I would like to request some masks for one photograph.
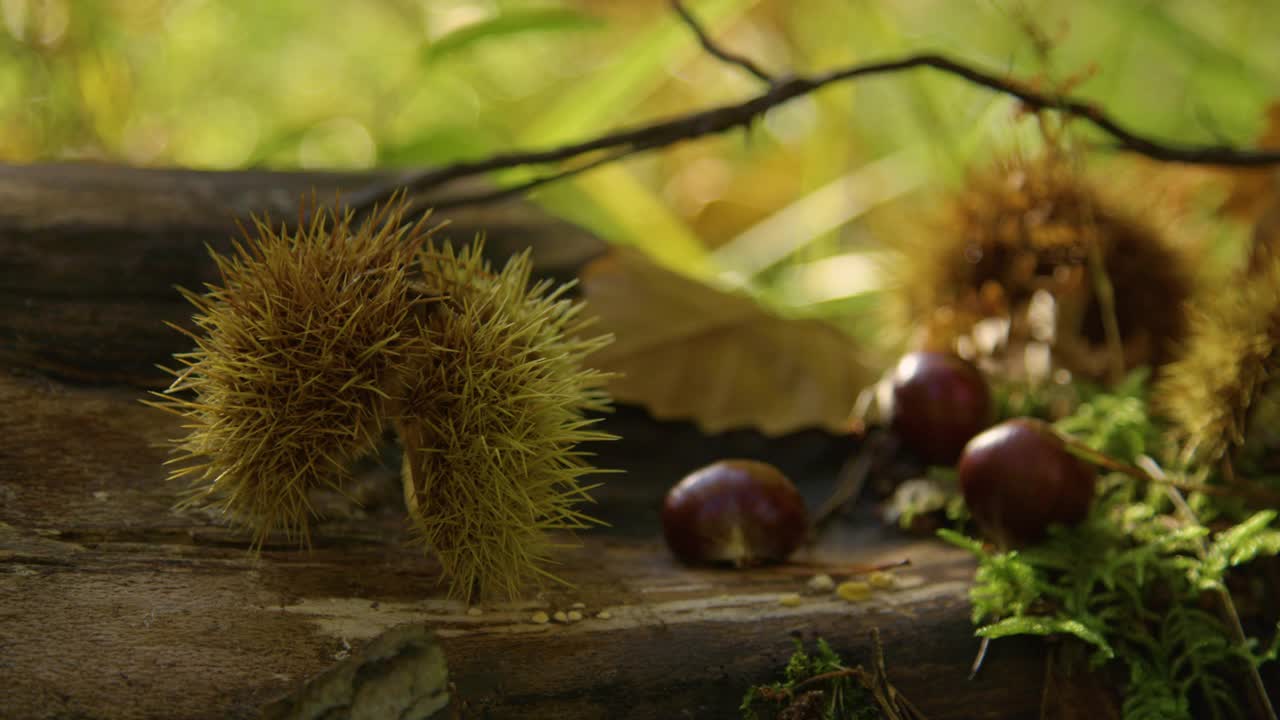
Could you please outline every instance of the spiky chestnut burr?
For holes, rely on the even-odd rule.
[[[1114,307],[1126,368],[1168,361],[1187,329],[1183,306],[1194,290],[1188,252],[1169,235],[1170,223],[1153,222],[1159,206],[1137,212],[1120,187],[1089,178],[1064,150],[1052,147],[1039,156],[1009,154],[987,168],[971,173],[964,186],[947,199],[942,216],[923,234],[907,244],[901,282],[904,308],[911,324],[928,329],[927,348],[948,349],[987,317],[1009,321],[1007,348],[1018,351],[1028,342],[1050,342],[1056,365],[1086,377],[1101,378],[1108,370],[1106,323],[1092,273],[1090,256],[1095,246],[1115,294]],[[1051,327],[1030,316],[1031,302],[1042,290],[1055,300]],[[1014,370],[1022,360],[1007,352],[1001,370]]]
[[[1280,376],[1280,260],[1272,260],[1264,268],[1241,277],[1231,292],[1218,293],[1191,316],[1191,332],[1179,358],[1163,368],[1151,394],[1157,410],[1173,421],[1183,442],[1184,460],[1213,466],[1225,458],[1230,459],[1248,445],[1255,445],[1268,432],[1274,433],[1274,417],[1278,387],[1274,381]]]
[[[213,255],[222,282],[203,295],[181,290],[196,309],[194,333],[180,329],[196,342],[196,350],[175,357],[181,364],[170,387],[152,404],[183,416],[187,435],[176,440],[171,478],[193,481],[185,506],[214,506],[253,530],[255,547],[260,547],[274,530],[282,530],[288,538],[309,542],[309,490],[324,486],[339,488],[352,460],[375,449],[386,421],[385,398],[398,382],[415,327],[415,310],[424,303],[407,282],[420,248],[430,234],[424,219],[409,227],[403,224],[405,205],[388,203],[355,229],[351,213],[336,215],[321,207],[295,232],[257,219],[230,256]]]
[[[523,584],[530,579],[557,579],[546,568],[555,545],[546,531],[584,529],[595,522],[576,508],[589,496],[580,478],[594,471],[579,443],[613,438],[596,430],[584,414],[609,407],[603,387],[608,375],[584,367],[583,357],[610,342],[610,336],[591,336],[581,305],[563,297],[567,286],[554,289],[549,281],[532,283],[530,254],[516,256],[497,272],[485,263],[477,245],[464,250],[431,249],[422,254],[422,281],[441,296],[417,333],[422,349],[411,354],[404,410],[398,422],[405,448],[405,497],[416,532],[443,564],[452,595],[468,597],[474,592],[515,597]]]
[[[420,538],[440,557],[452,594],[468,600],[474,591],[516,596],[525,580],[547,577],[552,545],[547,530],[585,527],[593,522],[575,508],[588,495],[579,478],[593,471],[577,443],[611,437],[592,429],[584,413],[607,408],[603,374],[582,368],[581,357],[607,343],[609,337],[588,337],[581,308],[548,282],[530,283],[531,263],[527,252],[496,273],[483,262],[478,246],[460,251],[421,249],[432,231],[402,224],[408,206],[394,201],[356,228],[351,217],[317,209],[311,222],[293,234],[262,223],[231,258],[216,257],[223,283],[203,296],[185,293],[197,308],[196,351],[178,357],[184,366],[156,405],[185,417],[189,434],[177,440],[174,476],[194,481],[190,505],[213,505],[253,529],[256,548],[277,528],[305,543],[311,516],[307,493],[320,485],[339,487],[351,460],[376,449],[384,428],[395,427],[405,448],[403,485],[409,512]]]

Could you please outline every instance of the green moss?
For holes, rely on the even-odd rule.
[[[870,678],[862,669],[848,667],[823,638],[818,638],[813,654],[808,653],[799,639],[795,640],[796,648],[784,669],[782,681],[750,688],[745,695],[740,707],[744,720],[762,720],[786,717],[821,718],[825,720],[878,720],[883,717],[866,682]]]
[[[1262,650],[1256,637],[1234,642],[1232,629],[1220,613],[1228,573],[1260,557],[1280,554],[1280,529],[1275,529],[1276,510],[1248,511],[1238,499],[1192,495],[1187,506],[1180,508],[1166,486],[1145,485],[1118,473],[1103,477],[1089,518],[1074,528],[1053,527],[1047,540],[1033,547],[995,553],[978,541],[951,530],[939,531],[944,539],[975,554],[979,562],[971,595],[977,635],[993,639],[1012,635],[1069,636],[1091,649],[1092,665],[1118,667],[1126,679],[1122,712],[1127,720],[1205,717],[1245,718],[1244,687],[1239,684],[1251,668],[1276,657],[1275,638]],[[1171,452],[1161,445],[1162,429],[1148,414],[1143,375],[1135,375],[1110,394],[1089,394],[1073,414],[1056,425],[1093,449],[1130,463]],[[1197,517],[1240,520],[1228,528],[1213,534]]]
[[[1229,629],[1218,615],[1204,609],[1207,591],[1223,588],[1226,572],[1259,556],[1280,552],[1280,531],[1272,527],[1276,512],[1262,511],[1212,538],[1206,527],[1176,516],[1158,492],[1141,492],[1128,477],[1110,476],[1093,515],[1077,528],[1055,528],[1047,541],[1035,547],[999,553],[952,531],[939,532],[945,539],[974,553],[980,562],[971,594],[976,635],[992,638],[1021,634],[1073,636],[1093,649],[1093,664],[1118,663],[1128,670],[1124,717],[1191,718],[1193,696],[1215,717],[1244,717],[1237,688],[1231,681],[1247,672],[1247,663],[1259,664],[1274,657],[1274,649],[1257,653],[1253,643],[1243,646],[1231,642]]]

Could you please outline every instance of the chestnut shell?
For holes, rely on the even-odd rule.
[[[907,447],[922,459],[932,464],[949,465],[956,461],[968,441],[989,425],[992,419],[992,403],[990,389],[982,373],[971,363],[953,354],[921,351],[904,355],[891,373],[892,403],[890,426]]]
[[[731,459],[717,462],[689,474],[667,492],[661,516],[665,539],[675,557],[688,564],[729,563],[739,567],[784,560],[805,540],[808,532],[807,514],[803,498],[790,480],[774,466],[753,460]]]
[[[1029,418],[1017,418],[1000,423],[974,437],[965,448],[958,465],[959,484],[970,513],[984,535],[1001,547],[1008,548],[1031,543],[1043,538],[1050,523],[1075,525],[1087,516],[1095,492],[1096,473],[1093,467],[1069,452],[1060,436],[1047,423]]]

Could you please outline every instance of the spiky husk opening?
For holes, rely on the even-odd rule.
[[[175,442],[172,476],[193,481],[187,505],[216,507],[253,529],[257,548],[277,529],[302,542],[309,541],[308,491],[321,486],[340,487],[351,461],[376,447],[382,429],[384,400],[399,370],[414,325],[413,309],[423,301],[411,294],[406,278],[428,233],[423,223],[402,227],[403,206],[387,205],[355,231],[351,213],[337,216],[322,207],[295,233],[260,220],[228,257],[213,254],[222,282],[203,295],[182,291],[198,310],[194,318],[196,351],[175,356],[183,366],[156,405],[183,415],[189,433]]]
[[[595,430],[586,412],[606,410],[605,374],[583,367],[583,357],[608,343],[609,337],[588,337],[580,305],[563,297],[566,286],[553,290],[549,282],[530,284],[531,262],[528,253],[515,257],[496,273],[483,260],[478,246],[456,252],[448,247],[423,253],[423,281],[444,297],[424,319],[419,339],[430,348],[413,356],[419,363],[410,369],[401,435],[405,442],[405,493],[413,524],[421,539],[441,559],[453,596],[502,595],[513,598],[528,580],[556,579],[547,569],[553,547],[548,531],[586,528],[595,522],[575,508],[589,496],[580,478],[594,471],[577,444],[611,437]]]
[[[1185,301],[1192,295],[1194,285],[1186,252],[1167,240],[1164,232],[1121,205],[1120,201],[1089,181],[1062,151],[1052,149],[1033,159],[1017,152],[970,176],[965,186],[951,197],[940,220],[923,236],[907,243],[902,282],[904,306],[913,325],[926,329],[925,345],[947,348],[986,317],[1010,320],[1008,347],[1017,348],[1038,333],[1025,316],[1032,299],[1040,291],[1047,291],[1056,301],[1052,345],[1055,365],[1090,378],[1101,378],[1107,369],[1105,320],[1090,272],[1091,244],[1096,244],[1115,293],[1114,305],[1127,369],[1167,361],[1186,331]]]
[[[1268,266],[1241,279],[1231,292],[1217,293],[1192,318],[1191,331],[1179,358],[1164,368],[1152,395],[1158,410],[1174,422],[1184,442],[1185,461],[1213,464],[1250,445],[1277,447],[1275,424],[1280,384],[1275,381],[1280,371],[1280,260],[1271,260]]]

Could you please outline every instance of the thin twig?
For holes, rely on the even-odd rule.
[[[903,559],[868,565],[833,565],[795,561],[789,561],[785,564],[773,566],[768,569],[768,573],[773,574],[798,575],[808,575],[820,572],[830,575],[849,576],[870,574],[876,572],[881,572],[911,566],[910,558]]]
[[[1280,151],[1242,149],[1227,145],[1202,145],[1161,141],[1130,129],[1091,102],[1069,96],[1040,92],[1014,79],[983,70],[937,53],[923,53],[890,60],[853,65],[812,76],[792,76],[774,80],[768,89],[741,102],[714,107],[669,119],[601,135],[584,141],[541,150],[501,153],[479,160],[467,161],[410,174],[396,181],[351,194],[347,199],[353,209],[366,210],[402,188],[414,193],[438,189],[453,182],[497,170],[571,160],[590,153],[612,150],[611,160],[744,127],[774,107],[839,82],[918,69],[929,68],[1018,99],[1033,110],[1053,110],[1085,120],[1115,141],[1110,147],[1167,162],[1242,167],[1259,167],[1280,164]]]
[[[817,512],[811,526],[809,541],[813,541],[835,514],[851,502],[855,502],[861,493],[872,470],[887,456],[892,454],[894,443],[890,435],[882,433],[875,433],[870,435],[857,454],[845,462],[838,473],[833,493],[823,504]]]
[[[1248,642],[1239,615],[1229,591],[1223,587],[1216,590],[1220,605],[1221,612],[1235,643],[1242,648],[1248,648]],[[1255,664],[1248,662],[1254,693],[1253,703],[1256,710],[1262,710],[1267,720],[1277,720],[1277,716],[1264,682]],[[1201,526],[1198,518],[1177,487],[1171,486],[1167,488],[1169,497],[1186,522]],[[1197,544],[1197,553],[1202,561],[1208,552],[1202,537]]]
[[[678,0],[671,0],[673,9],[696,36],[703,49],[709,54],[725,63],[735,66],[747,72],[763,82],[767,85],[771,85],[775,82],[773,77],[749,59],[720,47],[712,40],[689,10]]]
[[[627,153],[615,152],[602,156],[584,164],[539,176],[513,186],[499,189],[446,197],[431,203],[431,209],[446,209],[454,207],[482,205],[521,195],[540,186],[576,175],[616,161]]]
[[[871,676],[860,666],[856,666],[851,668],[843,668],[839,670],[831,671],[812,676],[795,684],[792,689],[793,692],[802,688],[808,686],[831,680],[849,677],[857,678],[861,682],[869,688],[872,683]]]
[[[971,666],[968,678],[971,681],[975,679],[985,661],[988,651],[991,638],[983,636],[981,639],[979,647]]]
[[[871,630],[873,645],[873,658],[874,676],[877,688],[872,691],[880,699],[881,709],[889,715],[890,720],[926,720],[926,716],[907,698],[898,691],[889,680],[879,631],[878,627],[873,626]]]
[[[1092,203],[1086,203],[1085,210],[1088,216],[1088,235],[1087,240],[1089,271],[1104,330],[1107,352],[1109,381],[1114,385],[1122,382],[1125,372],[1125,358],[1123,340],[1119,325],[1115,299],[1115,290],[1106,266]]]
[[[1210,485],[1182,480],[1174,480],[1162,474],[1154,475],[1140,467],[1093,449],[1076,439],[1069,436],[1063,436],[1067,449],[1078,457],[1105,469],[1121,473],[1139,481],[1171,487],[1182,491],[1231,497],[1242,497],[1274,506],[1280,505],[1280,493],[1264,488],[1240,483],[1231,486],[1221,485]]]
[[[873,627],[871,631],[872,643],[872,671],[868,672],[862,666],[846,667],[813,676],[797,683],[787,691],[789,696],[804,687],[827,681],[848,677],[856,678],[872,695],[879,708],[889,720],[925,720],[925,715],[897,690],[889,680],[887,673],[883,649],[878,628]]]

